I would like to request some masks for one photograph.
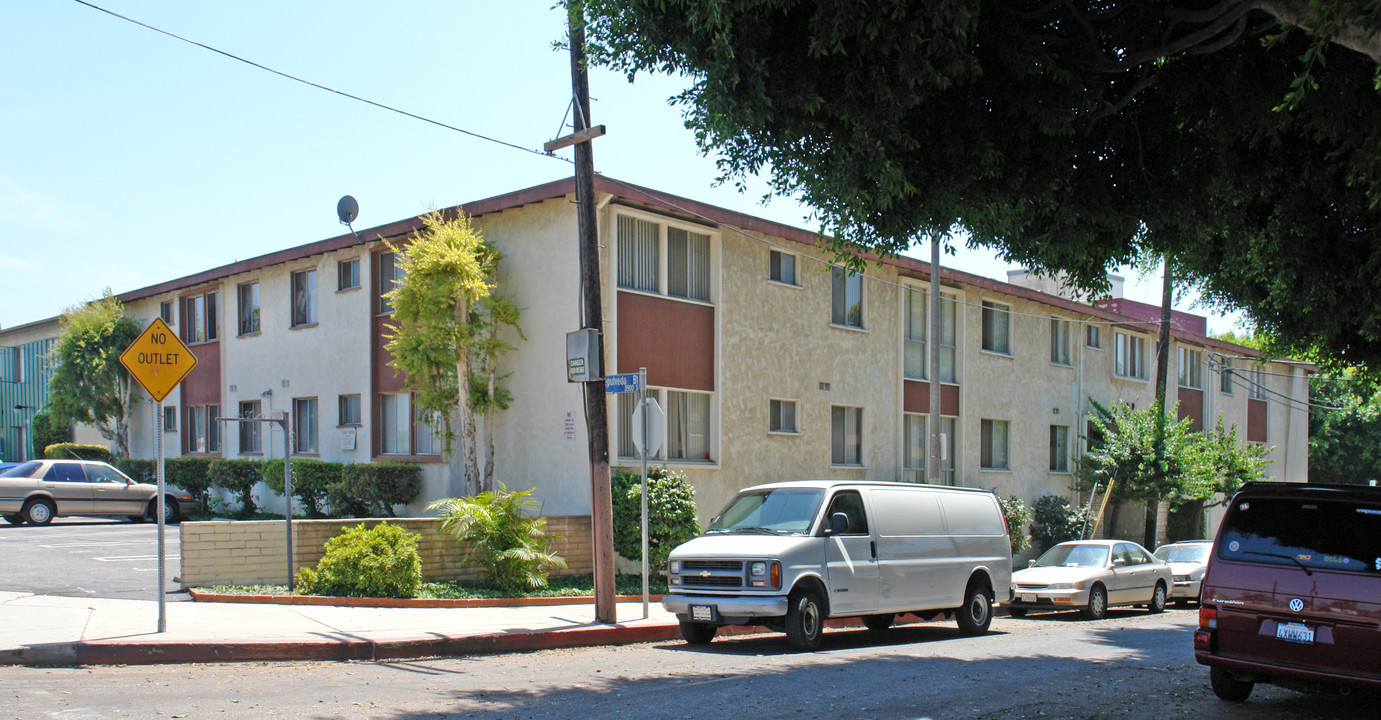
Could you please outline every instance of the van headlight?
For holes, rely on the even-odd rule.
[[[756,588],[778,588],[781,584],[781,570],[780,563],[776,561],[754,561],[749,564],[749,586]]]
[[[672,574],[679,574],[680,570],[680,560],[671,560],[669,563],[669,572]]]

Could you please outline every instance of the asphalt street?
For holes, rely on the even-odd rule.
[[[58,518],[47,526],[11,525],[0,520],[0,584],[7,591],[74,597],[93,597],[119,599],[157,600],[158,576],[157,524],[87,518]],[[169,601],[188,600],[187,595],[174,580],[181,568],[178,526],[166,526],[165,531],[165,591]]]

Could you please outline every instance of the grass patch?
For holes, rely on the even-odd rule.
[[[593,575],[574,575],[551,577],[545,589],[516,594],[502,591],[483,583],[475,582],[423,582],[417,597],[421,599],[491,599],[515,597],[567,597],[590,596],[594,594]],[[286,585],[222,586],[198,588],[206,592],[239,595],[289,595]],[[642,593],[640,575],[620,574],[615,577],[615,594],[626,595],[638,595]],[[649,594],[665,594],[667,590],[665,578],[657,576],[649,576]]]

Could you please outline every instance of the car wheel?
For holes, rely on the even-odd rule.
[[[1153,614],[1164,612],[1167,602],[1167,593],[1165,585],[1159,582],[1156,585],[1151,602],[1147,606],[1148,611]]]
[[[956,620],[962,635],[981,635],[987,632],[992,620],[992,606],[991,591],[984,582],[970,582],[965,594],[965,605],[955,611]]]
[[[165,524],[177,524],[180,520],[180,513],[176,502],[170,502],[165,499]],[[144,518],[149,522],[157,523],[157,506],[155,500],[151,500],[147,507]]]
[[[3,517],[10,525],[20,525],[24,523],[24,515],[16,513],[14,514],[4,514]]]
[[[1106,591],[1102,585],[1095,585],[1090,592],[1088,604],[1084,610],[1084,613],[1087,618],[1095,620],[1101,620],[1106,616],[1107,608],[1107,598]]]
[[[51,500],[44,498],[38,498],[27,501],[20,512],[24,521],[32,525],[48,525],[55,515],[55,505]]]
[[[802,651],[812,651],[818,648],[821,642],[825,617],[823,604],[816,592],[809,590],[795,591],[790,597],[785,625],[786,636],[789,646]]]
[[[863,624],[868,630],[878,633],[886,631],[894,624],[895,618],[895,614],[878,614],[874,615],[868,615],[861,618]]]
[[[1225,671],[1217,667],[1212,667],[1210,671],[1210,680],[1214,694],[1220,699],[1231,702],[1242,702],[1246,700],[1254,688],[1254,683],[1235,679]]]
[[[710,644],[717,632],[717,626],[703,623],[698,623],[687,621],[680,621],[679,626],[682,637],[690,645],[701,645]]]
[[[1008,611],[1009,616],[1016,618],[1022,618],[1026,617],[1028,610],[1024,608],[1009,608]]]

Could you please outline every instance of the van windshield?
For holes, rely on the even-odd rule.
[[[1217,557],[1227,560],[1294,566],[1304,569],[1317,568],[1381,574],[1381,506],[1349,502],[1332,502],[1313,499],[1252,498],[1238,501],[1228,515],[1217,549]]]
[[[705,534],[749,533],[782,534],[803,534],[807,532],[816,517],[824,495],[824,490],[819,488],[776,488],[742,493],[733,499],[719,515],[712,520]]]

